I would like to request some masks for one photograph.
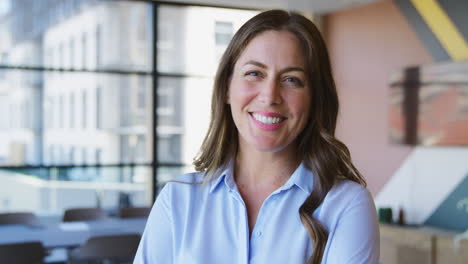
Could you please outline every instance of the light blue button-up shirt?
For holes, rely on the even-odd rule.
[[[204,186],[198,183],[204,179],[201,173],[192,173],[175,178],[173,182],[167,183],[157,198],[150,215],[133,264],[235,264],[306,263],[312,252],[312,243],[300,219],[298,210],[313,189],[313,175],[302,163],[284,185],[272,193],[264,202],[258,214],[254,228],[250,236],[246,206],[234,182],[232,163],[220,177]],[[368,190],[356,183],[349,181],[341,181],[332,188],[321,205],[313,214],[328,230],[329,235],[322,262],[328,264],[378,264],[379,252],[379,232],[373,200]]]

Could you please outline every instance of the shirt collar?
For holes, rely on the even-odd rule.
[[[219,169],[222,170],[221,173],[214,173],[220,176],[217,177],[217,178],[210,182],[210,186],[209,193],[212,193],[217,187],[221,182],[224,182],[226,186],[230,189],[235,189],[236,185],[234,179],[233,170],[234,172],[234,160],[233,158],[223,170],[223,168]]]
[[[312,192],[314,180],[314,175],[311,171],[307,169],[304,163],[305,162],[301,162],[297,169],[294,172],[288,180],[279,190],[282,191],[287,190],[295,186],[299,187],[301,190],[308,194]]]
[[[314,178],[314,174],[309,170],[305,166],[304,162],[301,162],[297,169],[294,172],[288,180],[278,191],[284,191],[289,189],[293,187],[294,185],[299,187],[303,191],[308,194],[312,193]],[[234,169],[234,160],[231,160],[228,164],[222,171],[217,178],[210,182],[210,188],[209,192],[212,193],[220,184],[222,182],[231,190],[236,188],[236,186],[233,173]]]

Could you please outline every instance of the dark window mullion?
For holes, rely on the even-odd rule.
[[[9,65],[1,64],[0,69],[11,70],[36,71],[34,72],[51,72],[74,73],[84,73],[107,74],[130,75],[142,75],[149,76],[153,75],[153,72],[145,71],[121,70],[116,70],[94,69],[96,70],[88,69],[81,69],[61,68],[43,67],[27,66],[13,65]]]
[[[152,171],[152,181],[153,185],[152,192],[153,201],[155,201],[158,194],[158,169],[160,165],[158,159],[158,134],[157,136],[158,116],[157,112],[158,104],[158,95],[157,91],[158,85],[157,61],[158,57],[157,45],[156,45],[158,38],[158,10],[160,5],[153,1],[151,5],[152,9],[153,19],[152,23],[153,29],[152,50],[153,54],[152,71],[152,111],[151,109],[152,117],[152,148],[152,162],[153,166]]]

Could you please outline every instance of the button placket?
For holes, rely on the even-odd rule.
[[[269,206],[274,199],[276,199],[277,194],[272,194],[265,200],[261,208],[260,209],[255,226],[253,232],[254,237],[259,238],[263,235],[264,221],[265,217],[267,217],[269,213]]]
[[[231,197],[233,199],[236,201],[241,218],[238,223],[239,225],[240,237],[240,248],[242,252],[239,254],[243,257],[240,258],[245,260],[247,264],[249,260],[250,251],[249,244],[250,244],[249,239],[249,234],[248,219],[246,206],[240,194],[236,188],[229,188],[228,193]]]
[[[257,237],[261,237],[262,235],[262,231],[258,230],[256,231],[255,232],[255,236]]]

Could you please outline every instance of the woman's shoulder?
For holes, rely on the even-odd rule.
[[[203,183],[203,174],[198,172],[192,172],[175,177],[166,183],[158,195],[167,200],[178,200],[190,198],[192,196],[196,193],[200,193],[203,189],[202,187]]]
[[[177,221],[186,221],[183,219],[189,219],[193,213],[205,205],[206,205],[208,188],[203,185],[203,173],[189,173],[175,177],[172,180],[168,181],[159,193],[154,206],[156,212],[158,209],[166,211],[169,219],[175,223],[180,223]]]
[[[369,192],[366,187],[363,186],[363,185],[353,181],[346,179],[342,179],[344,180],[339,180],[332,188],[330,191],[331,194],[343,196],[350,198],[357,195],[364,194]]]
[[[359,215],[364,217],[375,214],[375,207],[371,193],[367,189],[367,188],[360,184],[349,180],[341,180],[335,184],[326,196],[320,207],[318,214],[319,219],[326,224],[329,229],[333,229],[342,217],[350,213],[353,215]]]
[[[203,181],[203,173],[197,172],[190,172],[192,173],[188,173],[178,176],[175,177],[166,183],[167,184],[177,186],[176,182],[177,183],[186,184],[201,184]]]
[[[334,185],[325,198],[324,203],[332,205],[336,208],[338,206],[344,209],[350,206],[364,202],[367,203],[373,203],[373,199],[371,194],[366,187],[360,184],[350,180],[341,180]]]

